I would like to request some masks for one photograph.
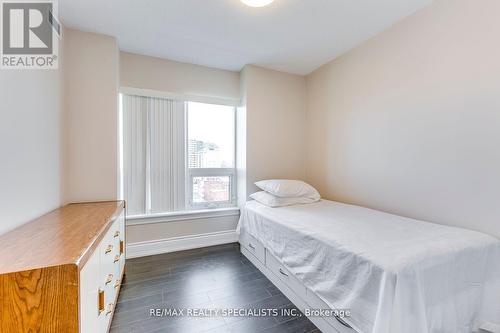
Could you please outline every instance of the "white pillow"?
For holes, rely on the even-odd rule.
[[[284,180],[275,179],[271,180],[264,180],[256,182],[255,185],[261,189],[274,195],[278,197],[304,197],[316,200],[320,200],[320,195],[316,189],[310,185],[302,181],[296,180]]]
[[[269,193],[264,191],[260,191],[252,194],[249,197],[253,199],[264,205],[271,207],[279,207],[295,205],[304,204],[308,204],[313,203],[318,201],[319,199],[315,200],[310,198],[304,197],[292,197],[288,198],[284,197],[277,197]]]

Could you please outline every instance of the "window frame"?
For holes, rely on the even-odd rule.
[[[186,167],[186,207],[188,210],[211,209],[236,207],[236,172],[235,168],[190,168]],[[204,202],[200,203],[196,203],[192,200],[193,196],[193,177],[229,177],[229,200],[227,201]]]
[[[213,209],[228,208],[232,208],[237,207],[237,170],[236,166],[237,156],[237,105],[212,102],[197,102],[199,101],[186,100],[185,103],[185,159],[185,206],[187,210]],[[188,106],[189,102],[202,103],[206,104],[230,106],[233,110],[233,137],[234,143],[233,164],[233,168],[189,168],[189,108]],[[193,178],[198,177],[216,177],[219,176],[228,176],[230,180],[229,183],[229,201],[198,203],[193,202]]]
[[[152,214],[148,213],[137,215],[136,217],[149,221],[150,218],[166,216],[188,215],[211,211],[215,214],[219,211],[230,209],[238,209],[238,193],[237,186],[238,180],[236,163],[237,161],[237,109],[242,102],[238,99],[211,97],[161,91],[156,90],[122,86],[119,91],[118,126],[118,131],[119,135],[118,142],[118,174],[117,189],[121,199],[125,199],[124,186],[124,174],[125,172],[123,162],[124,151],[123,142],[123,114],[122,95],[135,95],[144,97],[170,99],[184,102],[186,104],[184,116],[185,136],[184,144],[185,152],[185,159],[184,164],[185,168],[184,181],[185,181],[184,190],[185,202],[183,211],[170,211],[162,213],[156,213]],[[191,102],[229,106],[233,108],[234,112],[234,155],[233,168],[214,168],[217,173],[206,168],[189,169],[188,164],[188,106],[186,105]],[[230,200],[225,202],[193,204],[191,201],[192,195],[192,177],[213,176],[211,175],[230,176]]]

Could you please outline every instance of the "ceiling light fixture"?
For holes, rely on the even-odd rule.
[[[263,7],[268,5],[272,3],[275,0],[242,0],[240,1],[247,5],[253,7]]]

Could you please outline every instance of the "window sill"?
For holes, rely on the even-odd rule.
[[[240,209],[237,207],[231,207],[227,208],[206,209],[200,210],[178,211],[172,212],[159,214],[145,215],[141,215],[127,216],[126,221],[127,226],[150,224],[160,223],[164,223],[187,220],[192,220],[209,218],[233,216],[238,216],[240,213]]]

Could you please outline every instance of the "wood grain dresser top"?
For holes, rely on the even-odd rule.
[[[124,201],[111,201],[105,202],[69,204],[21,226],[5,234],[0,236],[0,274],[29,270],[39,268],[71,264],[82,266],[90,254],[97,245],[111,224],[121,212],[124,207]]]

